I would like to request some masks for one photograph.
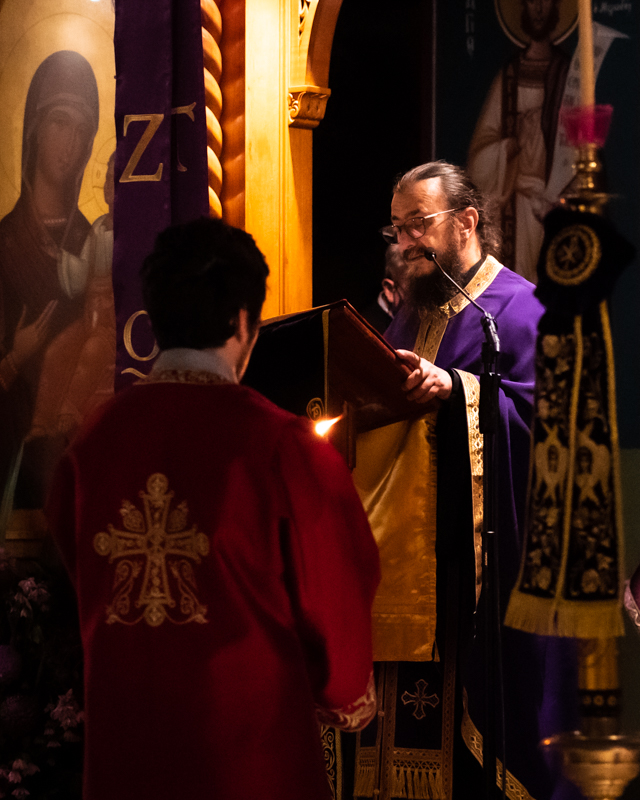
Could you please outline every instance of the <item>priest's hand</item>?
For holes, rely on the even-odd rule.
[[[444,401],[450,397],[452,389],[452,379],[447,371],[437,367],[425,359],[410,351],[398,349],[397,353],[412,371],[401,388],[407,393],[407,399],[420,403],[426,403],[437,398]]]

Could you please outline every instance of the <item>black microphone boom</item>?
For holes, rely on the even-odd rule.
[[[477,303],[466,291],[466,290],[457,283],[452,276],[447,273],[437,259],[436,251],[432,248],[426,248],[424,252],[424,256],[426,260],[433,261],[442,273],[466,299],[474,305],[485,317],[493,321],[496,331],[497,329],[497,324],[494,317]],[[499,341],[496,333],[496,339],[498,342],[497,350],[499,351]]]
[[[488,666],[485,690],[486,727],[483,742],[483,762],[485,766],[485,799],[495,798],[496,774],[496,758],[499,742],[500,758],[503,764],[502,799],[506,799],[506,782],[504,778],[506,768],[503,679],[502,670],[502,645],[497,536],[497,484],[495,479],[496,465],[494,460],[496,436],[499,425],[499,396],[500,376],[497,372],[497,363],[500,347],[495,318],[475,301],[442,267],[433,248],[426,248],[423,255],[426,259],[434,262],[443,275],[453,284],[460,293],[483,314],[482,322],[485,338],[482,348],[483,373],[480,377],[479,427],[483,437],[483,561],[484,567],[482,571],[485,620],[485,659]]]
[[[466,299],[478,309],[483,315],[482,323],[485,334],[487,349],[492,355],[489,371],[494,371],[496,364],[497,356],[500,351],[500,343],[497,331],[497,322],[494,316],[481,306],[468,294],[466,290],[457,283],[452,276],[447,273],[437,259],[436,251],[432,248],[426,248],[424,252],[424,256],[426,260],[433,261],[442,273]]]

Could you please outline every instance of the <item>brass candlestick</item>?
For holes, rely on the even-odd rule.
[[[622,736],[590,737],[577,732],[559,734],[544,740],[541,746],[561,756],[564,775],[574,783],[588,800],[615,800],[622,795],[628,783],[637,776],[640,770],[639,756],[640,750],[640,736]]]
[[[616,638],[578,640],[579,690],[581,729],[586,736],[600,738],[620,734],[621,693],[618,672],[618,648]]]
[[[541,746],[559,757],[564,775],[575,784],[588,800],[615,800],[622,795],[628,783],[640,773],[640,735],[620,735],[621,694],[618,670],[618,647],[616,638],[578,639],[579,696],[580,702],[580,731],[558,734],[542,741]]]
[[[560,203],[576,211],[602,214],[605,205],[609,198],[608,194],[605,190],[605,176],[599,153],[600,149],[597,144],[582,144],[576,147],[576,158],[573,166],[574,172],[574,178],[564,191],[561,198]]]

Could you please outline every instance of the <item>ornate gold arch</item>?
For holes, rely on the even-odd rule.
[[[342,0],[298,0],[299,14],[298,37],[292,36],[292,57],[291,80],[288,96],[289,124],[295,127],[314,129],[324,116],[327,101],[331,93],[328,87],[328,78],[331,50],[335,27]]]

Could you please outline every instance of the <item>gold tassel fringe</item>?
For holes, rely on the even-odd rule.
[[[367,798],[374,797],[376,770],[375,764],[364,764],[359,763],[356,770],[354,792],[354,797],[363,797]]]
[[[610,638],[624,635],[624,628],[617,601],[595,601],[587,603],[563,602],[556,602],[552,599],[534,598],[520,593],[516,588],[512,593],[505,618],[505,625],[527,632],[541,635],[580,638]]]
[[[444,800],[441,774],[439,770],[413,769],[398,765],[394,769],[393,781],[391,789],[391,798],[406,798],[410,800]]]

